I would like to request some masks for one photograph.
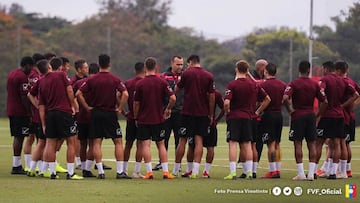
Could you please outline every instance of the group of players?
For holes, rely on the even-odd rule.
[[[105,179],[101,145],[104,138],[111,138],[115,147],[116,171],[116,179],[141,178],[154,179],[153,170],[162,169],[163,179],[172,179],[180,174],[181,163],[188,142],[186,171],[180,176],[194,178],[199,177],[199,170],[204,147],[207,148],[206,161],[202,176],[208,179],[214,156],[214,148],[217,144],[217,123],[226,112],[227,129],[226,136],[229,148],[230,173],[223,179],[256,178],[256,171],[261,154],[263,143],[268,145],[269,171],[261,178],[280,178],[280,144],[283,121],[281,111],[283,104],[291,116],[289,139],[294,142],[295,156],[298,172],[293,180],[313,180],[318,176],[330,179],[351,177],[351,151],[349,143],[354,140],[355,126],[353,109],[357,102],[359,86],[347,76],[348,66],[344,61],[323,63],[324,75],[319,84],[309,78],[310,68],[309,62],[303,61],[299,64],[300,77],[291,82],[287,85],[276,77],[277,66],[262,59],[257,61],[255,65],[256,70],[251,74],[249,63],[241,59],[235,65],[236,80],[228,82],[224,97],[215,87],[213,75],[200,66],[200,56],[192,55],[187,58],[185,69],[183,57],[174,55],[171,59],[171,66],[163,73],[157,74],[158,66],[155,58],[149,57],[135,64],[135,77],[128,80],[123,83],[119,77],[111,73],[110,57],[105,54],[100,55],[97,63],[88,64],[85,60],[80,59],[75,62],[76,74],[70,79],[67,74],[70,66],[68,59],[50,54],[35,54],[31,57],[22,57],[20,68],[13,71],[8,75],[7,92],[7,112],[9,119],[14,152],[12,174],[26,174],[31,177],[40,176],[55,179],[59,178],[56,172],[65,172],[67,179],[80,180],[84,177],[94,177]],[[175,161],[172,173],[168,170],[168,143],[172,132],[175,139]],[[57,154],[65,139],[67,146],[67,169],[63,169],[56,161]],[[302,159],[302,140],[305,138],[309,152],[309,173],[305,175]],[[131,177],[128,173],[128,163],[133,142],[136,141],[135,167]],[[119,113],[126,117],[126,143],[123,149],[122,133],[118,120]],[[151,141],[155,141],[159,156],[159,163],[152,169]],[[326,161],[320,170],[316,171],[324,142],[328,146]],[[237,178],[236,171],[236,160],[238,156],[243,168],[243,173]],[[24,145],[25,169],[21,166],[21,152],[25,136],[27,138]],[[82,176],[75,174],[75,159],[82,170]],[[31,155],[31,146],[34,138],[28,134],[37,136],[37,144]],[[142,159],[146,167],[146,175],[141,175],[140,170]],[[318,112],[314,114],[314,102],[316,98],[320,103]],[[95,175],[90,171],[94,162],[99,175]],[[240,145],[240,154],[236,152]]]

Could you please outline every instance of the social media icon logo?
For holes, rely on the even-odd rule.
[[[272,189],[272,194],[276,196],[279,196],[281,193],[281,188],[277,186]]]
[[[283,190],[284,195],[287,196],[291,195],[292,191],[292,189],[291,188],[287,186],[288,187],[284,187]]]
[[[295,187],[294,190],[294,195],[299,196],[301,196],[303,191],[301,187]]]

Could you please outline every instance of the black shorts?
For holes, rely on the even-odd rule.
[[[33,133],[30,133],[35,135],[37,139],[40,139],[45,140],[46,138],[43,132],[43,130],[41,124],[42,123],[31,123],[31,127],[30,128],[32,132]]]
[[[165,136],[166,137],[170,137],[171,131],[173,131],[175,137],[186,137],[186,129],[183,124],[183,122],[182,115],[179,113],[172,113],[169,119],[168,119],[164,122]]]
[[[75,124],[74,126],[74,120],[71,114],[65,112],[54,110],[52,110],[47,112],[46,119],[46,127],[45,134],[46,138],[57,138],[61,139],[62,138],[66,138],[75,135],[77,131],[76,126]]]
[[[316,121],[315,114],[311,113],[299,117],[291,122],[290,130],[289,135],[289,140],[292,141],[301,141],[305,138],[307,142],[311,141],[315,141],[317,133],[316,132]]]
[[[77,123],[78,133],[78,139],[81,140],[85,140],[89,139],[90,129],[90,124],[88,123]]]
[[[132,141],[136,140],[137,134],[137,128],[135,122],[135,120],[131,119],[133,120],[127,120],[126,129],[126,141]]]
[[[281,112],[267,112],[262,115],[261,123],[262,133],[262,142],[266,144],[268,144],[274,141],[279,142],[281,141],[281,136],[283,124],[283,120]]]
[[[213,126],[209,126],[208,129],[209,136],[204,137],[203,140],[203,146],[206,147],[213,147],[217,146],[218,131],[217,130],[216,125],[215,127]]]
[[[37,130],[37,125],[40,123],[37,123],[31,122],[29,126],[29,134],[35,135]]]
[[[30,128],[29,130],[30,124],[30,117],[26,116],[9,116],[10,126],[10,130],[11,136],[18,137],[24,137],[29,135]]]
[[[249,119],[231,119],[227,121],[227,142],[231,140],[231,141],[235,141],[240,143],[245,142],[251,141],[253,140],[252,137],[253,133],[252,132],[252,127],[251,120]]]
[[[206,116],[194,116],[182,115],[185,128],[186,128],[186,137],[195,137],[195,135],[198,135],[204,137],[208,136],[208,127],[210,123],[210,119]]]
[[[321,118],[317,127],[318,137],[329,138],[345,138],[344,127],[344,119],[342,118]]]
[[[345,134],[346,138],[345,139],[347,143],[349,143],[353,141],[355,141],[355,120],[351,119],[349,125],[345,125]]]
[[[158,142],[159,141],[161,141],[165,139],[165,132],[164,128],[163,123],[161,124],[150,125],[138,124],[137,135],[137,139],[142,141],[146,140],[150,140]]]
[[[91,139],[100,138],[109,138],[113,139],[122,137],[122,134],[120,126],[118,122],[118,120],[116,112],[105,112],[97,109],[93,109],[91,114],[90,129],[90,134],[89,138]]]

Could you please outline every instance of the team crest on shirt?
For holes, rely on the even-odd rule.
[[[121,128],[117,128],[116,131],[116,135],[121,136],[122,135]]]
[[[21,130],[22,134],[23,135],[28,135],[29,133],[29,128],[27,127],[22,127],[22,132]]]
[[[160,132],[160,136],[161,138],[165,137],[165,130],[161,130]]]
[[[22,86],[22,90],[24,91],[28,91],[29,85],[28,83],[23,83]]]

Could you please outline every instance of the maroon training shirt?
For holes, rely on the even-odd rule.
[[[271,101],[268,106],[264,111],[265,112],[281,112],[282,101],[284,92],[286,87],[286,84],[282,81],[275,78],[268,78],[270,79],[266,79],[261,85],[261,86],[269,96],[271,99]]]
[[[29,90],[29,87],[28,78],[22,69],[16,69],[9,73],[7,80],[7,115],[10,116],[29,116],[31,112],[27,112],[26,108],[23,104],[22,99],[22,97],[28,98],[26,96]]]
[[[28,79],[31,89],[30,87],[30,91],[31,90],[39,80],[41,76],[41,74],[37,71],[34,69],[33,68],[28,77]],[[35,123],[39,123],[41,122],[40,119],[39,111],[35,106],[31,105],[31,110],[32,122]],[[34,95],[37,96],[37,95],[38,94]]]
[[[87,93],[91,96],[91,100],[87,101],[90,106],[103,111],[110,112],[115,112],[116,107],[117,103],[116,95],[117,91],[122,92],[127,90],[120,78],[108,72],[100,72],[95,75],[89,78],[84,85],[80,87],[81,92],[85,94]]]
[[[129,114],[127,115],[127,119],[130,120],[132,120],[134,117],[133,109],[134,95],[137,82],[144,78],[139,77],[135,77],[131,79],[130,79],[125,82],[125,85],[127,89],[129,95],[128,102]]]
[[[177,85],[180,89],[184,88],[184,94],[182,114],[186,115],[195,116],[209,116],[209,106],[208,93],[214,93],[214,79],[212,74],[204,69],[200,67],[192,67],[183,72],[182,77]]]
[[[79,112],[76,117],[77,122],[80,123],[85,124],[90,123],[91,117],[91,112],[88,112],[79,102]],[[86,76],[85,78],[78,80],[74,81],[76,82],[72,84],[74,92],[74,94],[79,90],[81,86],[87,82],[88,78]],[[86,100],[88,103],[91,98],[89,97],[91,96],[86,93],[83,94],[85,100]]]
[[[163,79],[155,75],[150,75],[138,81],[136,85],[134,97],[134,101],[138,101],[140,104],[139,110],[137,118],[139,124],[152,125],[160,124],[164,122],[163,113],[164,112],[163,107],[165,99],[175,93],[173,91],[167,82]]]

